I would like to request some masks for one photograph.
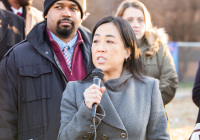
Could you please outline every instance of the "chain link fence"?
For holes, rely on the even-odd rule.
[[[176,68],[178,75],[179,81],[179,85],[182,84],[187,84],[191,86],[193,85],[196,73],[198,66],[198,62],[200,59],[200,42],[173,42],[171,45],[169,42],[169,47],[175,62]],[[175,48],[177,47],[178,51],[177,50],[174,54],[174,49],[170,49],[172,48],[170,47]]]

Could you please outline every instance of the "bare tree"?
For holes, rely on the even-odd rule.
[[[199,41],[200,39],[200,5],[200,1],[198,0],[140,0],[141,2],[145,4],[147,8],[150,12],[152,19],[154,25],[160,27],[164,27],[169,35],[171,41]],[[97,21],[104,17],[109,15],[113,15],[113,13],[116,9],[120,2],[124,1],[122,0],[87,0],[87,8],[89,13],[90,11],[90,15],[87,20],[83,22],[83,25],[87,27],[91,30],[92,30]],[[43,10],[43,2],[41,5],[41,0],[34,0],[32,5],[41,10]]]
[[[200,28],[200,15],[199,17],[200,9],[200,1],[198,0],[150,0],[152,1],[144,0],[140,0],[144,3],[146,3],[147,7],[151,14],[153,23],[158,26],[160,27],[164,27],[167,31],[170,37],[171,42],[172,41],[197,41],[199,40],[200,32],[198,32]]]

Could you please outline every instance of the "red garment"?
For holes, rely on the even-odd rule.
[[[64,73],[68,81],[73,81],[82,80],[87,75],[86,71],[82,54],[80,46],[81,43],[83,43],[83,40],[79,31],[77,31],[78,35],[78,37],[75,45],[74,50],[72,57],[71,64],[71,71],[69,68],[66,61],[61,49],[58,45],[53,39],[48,28],[46,27],[47,34],[51,43],[53,49],[58,59],[60,66],[61,66]]]
[[[19,16],[23,15],[19,12],[16,14]]]

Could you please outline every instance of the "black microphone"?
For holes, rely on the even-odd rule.
[[[100,84],[102,79],[104,75],[103,71],[101,69],[97,68],[96,68],[92,71],[93,83],[94,84],[95,84],[99,86],[100,88]],[[97,105],[95,102],[92,106],[92,117],[94,118],[96,115],[96,111]]]
[[[92,71],[93,83],[94,84],[98,85],[100,88],[101,79],[103,78],[104,74],[102,70],[98,68],[97,68]],[[97,105],[95,102],[92,106],[92,115],[94,130],[94,140],[96,140],[97,133],[96,130],[95,122],[96,112]]]

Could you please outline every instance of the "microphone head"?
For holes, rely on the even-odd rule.
[[[97,68],[95,68],[92,72],[93,79],[95,77],[97,77],[101,79],[103,78],[104,74],[104,73],[101,69]]]

